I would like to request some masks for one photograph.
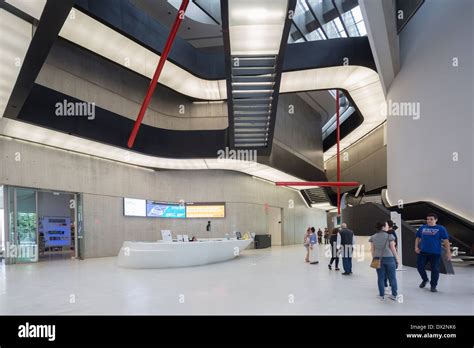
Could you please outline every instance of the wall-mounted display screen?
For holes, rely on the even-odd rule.
[[[186,203],[186,218],[225,218],[225,203],[220,202],[218,203]]]
[[[146,200],[139,199],[125,198],[124,199],[124,215],[127,216],[133,216],[146,217]]]
[[[210,203],[206,202],[188,202],[184,204],[148,200],[128,198],[124,198],[124,215],[127,216],[146,217],[161,218],[225,218],[225,202],[214,202]]]
[[[169,203],[163,202],[147,201],[146,204],[146,217],[169,218],[186,218],[186,211],[185,206],[177,203]]]

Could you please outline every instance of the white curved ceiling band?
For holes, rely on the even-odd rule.
[[[341,151],[367,134],[386,120],[386,112],[384,114],[385,98],[378,74],[371,69],[359,66],[339,66],[324,68],[303,70],[283,73],[281,82],[280,93],[296,92],[319,89],[333,89],[338,88],[347,90],[360,112],[364,118],[363,123],[341,140],[340,145]],[[325,161],[336,154],[336,145],[324,152],[324,159]]]
[[[99,55],[151,79],[156,69],[160,56],[150,50],[76,9],[73,9],[64,24],[58,35]],[[205,100],[223,100],[227,98],[225,80],[208,80],[197,77],[168,60],[165,65],[160,76],[159,83],[168,87],[182,94],[195,98]]]
[[[45,145],[77,153],[84,154],[142,167],[185,170],[196,170],[217,169],[238,171],[273,182],[282,181],[302,181],[302,180],[266,165],[251,161],[228,159],[219,159],[217,152],[215,158],[189,159],[177,159],[146,155],[109,145],[66,134],[64,133],[3,117],[0,121],[0,134],[9,137],[36,143],[40,146]],[[297,190],[312,187],[298,187]]]

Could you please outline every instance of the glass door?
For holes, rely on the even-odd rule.
[[[9,233],[7,253],[8,263],[17,263],[38,262],[38,257],[37,208],[37,195],[35,189],[8,187],[8,203]]]
[[[77,230],[76,237],[76,257],[82,260],[84,259],[85,244],[84,237],[84,232],[83,209],[83,194],[79,193],[75,195],[75,205],[76,219],[75,217],[76,225],[76,232]]]

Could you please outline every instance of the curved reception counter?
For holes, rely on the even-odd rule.
[[[242,251],[248,247],[253,240],[209,240],[193,242],[169,242],[165,241],[151,242],[137,242],[125,241],[120,250],[118,257],[118,266],[128,268],[169,268],[195,266],[219,262],[229,260],[238,257]]]

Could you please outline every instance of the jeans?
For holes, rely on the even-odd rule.
[[[352,258],[350,257],[342,257],[343,268],[346,273],[352,273]]]
[[[385,287],[388,287],[389,283],[391,287],[391,284],[388,277],[387,273],[385,274],[384,283]],[[397,270],[398,266],[396,263],[396,268]]]
[[[432,288],[436,288],[439,278],[439,269],[440,265],[441,255],[439,254],[428,253],[420,252],[417,257],[417,268],[420,275],[423,281],[428,281],[428,277],[425,268],[429,261],[431,268],[431,279],[430,283]]]
[[[336,257],[331,257],[331,259],[329,265],[332,265],[333,261],[335,261],[335,265],[337,269],[338,268],[339,262],[339,258],[338,256]]]
[[[378,269],[376,269],[377,275],[377,280],[379,292],[379,296],[384,296],[385,287],[384,284],[385,280],[385,276],[387,276],[389,280],[391,287],[391,291],[393,296],[397,296],[397,292],[398,290],[397,286],[396,271],[396,262],[394,257],[381,257],[381,267]]]

